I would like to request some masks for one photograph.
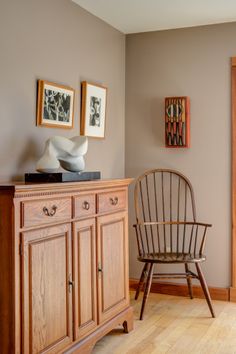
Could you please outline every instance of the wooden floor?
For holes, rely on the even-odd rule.
[[[141,297],[137,302],[133,300],[135,293],[131,293],[131,302],[134,307],[135,328],[133,332],[125,334],[119,329],[113,331],[97,343],[92,354],[160,354],[164,353],[181,354],[209,354],[213,353],[226,354],[236,354],[236,303],[232,303],[220,301],[213,301],[217,318],[212,319],[205,300],[199,299],[195,299],[191,300],[187,298],[157,294],[150,294],[146,307],[145,317],[143,321],[138,321]]]

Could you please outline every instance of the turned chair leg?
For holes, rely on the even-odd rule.
[[[146,281],[144,293],[143,298],[141,310],[140,316],[140,320],[144,319],[143,318],[144,311],[147,299],[150,292],[150,290],[152,282],[153,270],[154,264],[152,263],[151,262],[150,267],[148,273],[147,281]]]
[[[192,284],[192,282],[191,277],[187,276],[187,282],[188,288],[190,299],[193,299]],[[189,272],[189,268],[187,263],[185,263],[185,272],[187,273]]]
[[[135,296],[135,300],[137,300],[139,296],[139,294],[143,286],[146,275],[147,270],[148,266],[148,263],[145,263],[142,271],[141,275],[136,291]]]
[[[207,302],[211,313],[212,317],[215,318],[215,315],[213,307],[212,302],[209,291],[206,281],[204,277],[201,269],[199,264],[197,263],[196,262],[196,267],[200,283],[202,288]]]

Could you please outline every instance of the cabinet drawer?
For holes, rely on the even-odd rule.
[[[96,213],[96,201],[95,196],[94,194],[90,194],[88,195],[84,195],[75,197],[74,200],[74,217],[81,217],[88,216],[92,215]]]
[[[71,204],[71,198],[61,198],[57,199],[48,199],[34,201],[30,201],[22,202],[22,218],[21,227],[28,227],[38,225],[42,223],[52,223],[64,220],[70,219],[72,215]]]
[[[118,191],[103,193],[98,194],[98,212],[101,213],[106,212],[110,212],[116,210],[125,209],[126,207],[126,191],[124,190],[120,190]]]

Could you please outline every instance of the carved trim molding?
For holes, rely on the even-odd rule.
[[[127,186],[134,180],[131,178],[120,180],[101,180],[95,182],[91,181],[87,182],[78,182],[70,183],[72,182],[45,184],[32,184],[26,185],[28,184],[14,185],[10,187],[15,190],[14,195],[15,198],[42,197],[47,196],[53,196],[66,194],[67,195],[70,193],[72,196],[89,191],[89,193],[94,192],[98,193],[100,189],[109,191],[108,190],[112,188],[113,192],[115,187],[119,189]],[[3,190],[5,186],[1,186]]]

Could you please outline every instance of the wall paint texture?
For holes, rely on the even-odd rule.
[[[118,31],[84,10],[69,0],[12,0],[0,0],[0,46],[1,50],[0,61],[0,122],[0,179],[21,179],[25,172],[34,171],[36,161],[42,153],[45,141],[51,136],[58,135],[69,137],[79,135],[80,91],[80,81],[85,80],[108,86],[106,140],[89,139],[89,149],[86,157],[86,170],[101,170],[103,178],[124,177],[124,137],[125,71],[125,36]],[[38,78],[71,86],[76,89],[75,112],[75,122],[73,130],[67,130],[36,127],[36,83]]]
[[[129,35],[126,39],[126,176],[136,177],[149,168],[166,168],[177,169],[186,175],[191,181],[194,187],[198,220],[212,223],[213,227],[209,231],[206,247],[207,261],[203,266],[208,283],[212,286],[226,287],[230,285],[231,269],[231,226],[230,187],[231,179],[230,158],[231,154],[230,147],[231,142],[230,135],[231,118],[230,99],[230,57],[236,56],[236,23]],[[166,96],[190,96],[191,144],[190,149],[168,149],[164,147],[164,100]],[[141,269],[136,259],[136,239],[133,231],[130,226],[130,267],[131,277],[137,278]],[[130,225],[135,221],[133,210],[133,190],[130,194]]]
[[[24,172],[34,171],[35,162],[42,154],[45,140],[54,134],[69,137],[79,134],[80,92],[80,81],[85,80],[102,84],[108,86],[106,139],[102,140],[89,139],[89,148],[86,158],[86,170],[101,170],[103,178],[123,177],[124,173],[124,162],[126,162],[126,177],[136,177],[146,169],[158,167],[166,167],[180,170],[191,180],[195,191],[198,219],[212,223],[213,227],[209,232],[206,250],[208,259],[203,268],[210,286],[230,286],[230,224],[230,57],[236,55],[236,23],[130,35],[126,36],[126,66],[125,62],[125,36],[69,0],[28,0],[14,1],[0,0],[0,43],[1,47],[0,66],[0,103],[1,107],[0,120],[0,179],[22,179]],[[73,131],[35,127],[36,105],[36,83],[39,78],[71,86],[76,89],[75,112],[75,123]],[[191,149],[172,150],[164,148],[164,96],[189,95],[191,105]],[[131,225],[130,228],[130,269],[131,277],[138,278],[141,266],[136,260],[136,241]],[[130,198],[130,225],[134,223],[133,204],[133,189],[131,185]],[[126,123],[125,120],[125,69],[126,71]],[[123,138],[126,129],[126,140]]]

